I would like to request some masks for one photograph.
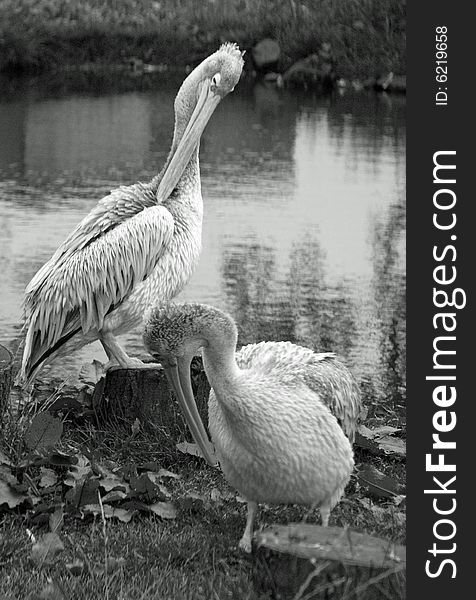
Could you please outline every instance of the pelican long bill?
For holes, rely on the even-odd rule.
[[[185,168],[189,162],[204,130],[210,118],[221,99],[220,95],[212,91],[208,82],[203,82],[200,91],[199,98],[182,137],[178,145],[175,149],[157,190],[157,197],[159,201],[164,200],[171,194],[181,177]]]
[[[199,414],[193,394],[190,378],[190,370],[191,358],[181,358],[176,361],[172,360],[162,362],[166,375],[173,388],[182,411],[192,434],[204,457],[210,465],[217,466],[217,460],[213,450],[201,418]]]

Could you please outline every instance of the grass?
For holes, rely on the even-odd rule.
[[[139,514],[127,524],[109,518],[105,524],[100,517],[86,516],[82,519],[66,512],[64,526],[60,533],[65,549],[51,566],[32,564],[30,557],[32,545],[27,529],[37,538],[48,531],[48,524],[41,513],[16,509],[0,514],[0,599],[93,600],[100,598],[122,600],[168,599],[179,600],[239,599],[262,600],[272,597],[259,563],[238,550],[237,545],[244,528],[246,507],[229,487],[220,472],[207,466],[201,460],[177,452],[171,438],[144,431],[131,433],[131,423],[100,429],[88,420],[67,419],[58,449],[66,452],[79,451],[99,459],[113,459],[121,464],[156,460],[164,467],[180,475],[180,479],[166,480],[172,501],[178,509],[176,519],[162,520],[154,515]],[[403,510],[387,500],[367,500],[353,478],[348,487],[345,499],[333,510],[330,525],[347,526],[403,544],[405,536],[405,522]],[[398,577],[378,579],[381,575],[360,569],[342,573],[342,567],[328,566],[323,582],[346,580],[350,600],[369,599],[369,577],[377,578],[372,588],[378,597],[402,598],[404,582]],[[294,506],[261,507],[256,526],[302,521],[307,508]],[[402,461],[374,457],[358,451],[355,462],[371,462],[387,474],[402,481],[406,478]],[[21,457],[21,439],[25,431],[11,422],[5,430],[4,451]],[[81,564],[80,574],[74,576],[66,565]],[[312,598],[340,598],[341,594],[323,593]],[[308,522],[320,522],[317,510],[308,518]]]
[[[53,69],[67,65],[124,63],[132,56],[149,63],[180,66],[195,64],[224,41],[235,41],[246,50],[265,37],[272,37],[280,43],[282,54],[279,67],[284,70],[297,60],[317,51],[324,42],[329,43],[338,75],[345,77],[368,77],[380,73],[405,73],[405,2],[401,0],[232,0],[88,0],[79,3],[68,0],[3,0],[0,4],[0,70],[28,70]]]

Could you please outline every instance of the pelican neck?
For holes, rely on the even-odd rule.
[[[203,362],[206,375],[210,385],[218,396],[226,395],[237,379],[241,372],[236,362],[235,355],[235,348],[234,344],[227,343],[226,345],[203,347],[202,352]]]

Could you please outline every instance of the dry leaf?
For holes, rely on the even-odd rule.
[[[79,381],[89,387],[94,388],[98,381],[105,375],[104,366],[101,362],[97,360],[93,360],[92,363],[86,364],[81,367],[78,377]]]
[[[78,458],[72,455],[68,455],[60,452],[54,452],[48,455],[48,460],[49,464],[55,466],[67,466],[76,465],[78,462]]]
[[[103,513],[105,518],[116,518],[122,522],[127,523],[131,520],[135,513],[135,511],[132,511],[121,508],[115,508],[107,504],[103,504],[102,510],[100,504],[89,504],[82,508],[83,512],[101,516],[102,517]]]
[[[150,511],[164,519],[172,519],[176,518],[177,512],[175,507],[172,503],[168,502],[156,502],[148,507]]]
[[[171,478],[180,479],[180,475],[176,474],[165,469],[161,469],[163,468],[159,469],[158,474],[161,477],[166,477]]]
[[[378,498],[392,498],[402,493],[405,487],[393,478],[387,476],[371,464],[363,464],[359,470],[358,475],[358,480],[361,486],[365,488],[372,495]]]
[[[109,502],[114,502],[122,500],[126,498],[127,494],[124,492],[120,490],[113,490],[105,495],[102,499],[103,504],[104,503]]]
[[[107,492],[109,492],[115,489],[120,489],[125,492],[129,486],[116,476],[111,474],[109,477],[103,478],[99,482],[101,487]]]
[[[193,443],[186,442],[182,442],[177,444],[176,443],[176,448],[181,452],[185,454],[187,454],[198,457],[203,458],[203,455],[200,449],[197,444]]]
[[[25,494],[17,492],[17,491],[12,489],[9,484],[4,481],[0,479],[0,506],[6,503],[9,508],[14,508],[29,498]]]
[[[63,425],[62,421],[45,412],[40,412],[33,418],[28,429],[25,434],[24,439],[26,444],[30,450],[44,450],[53,447],[59,440],[63,431]]]
[[[89,478],[79,482],[72,489],[68,491],[65,497],[68,502],[72,504],[77,508],[89,504],[93,504],[96,502],[98,495],[99,482],[97,479]]]
[[[18,483],[17,479],[12,473],[10,467],[4,465],[0,465],[0,480],[13,485]]]
[[[58,478],[56,473],[52,469],[41,467],[40,470],[41,477],[39,482],[39,486],[45,488],[53,486],[57,483]]]
[[[49,518],[49,526],[52,533],[58,533],[61,529],[63,525],[64,516],[63,509],[63,505],[59,505],[55,510],[54,513],[51,514]]]
[[[64,483],[69,486],[73,486],[80,482],[84,481],[86,478],[92,474],[92,468],[89,461],[85,456],[78,455],[76,464],[70,466],[65,478]]]

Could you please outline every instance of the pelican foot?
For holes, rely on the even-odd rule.
[[[162,365],[159,363],[145,363],[137,358],[129,357],[126,364],[121,368],[132,369],[163,369]]]
[[[241,539],[238,546],[240,550],[241,550],[248,554],[251,553],[252,549],[252,543],[251,536],[245,534]]]
[[[127,361],[125,361],[121,364],[114,360],[109,360],[103,367],[105,371],[109,370],[128,369],[159,369],[159,370],[163,368],[160,363],[143,363],[140,359],[134,358],[129,357]]]

